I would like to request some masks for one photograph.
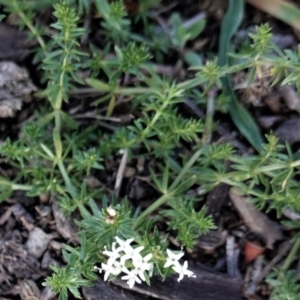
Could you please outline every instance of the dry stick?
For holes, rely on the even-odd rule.
[[[203,135],[202,139],[202,143],[205,145],[206,144],[210,144],[211,143],[213,128],[213,120],[215,109],[215,104],[214,106],[215,101],[216,91],[213,87],[208,93],[207,107],[206,118],[205,122]]]
[[[109,117],[100,115],[96,115],[96,113],[94,112],[86,112],[88,113],[77,114],[72,116],[74,119],[89,118],[100,120],[111,121],[111,122],[115,122],[119,123],[123,121],[122,120],[121,118],[113,117]]]
[[[124,173],[126,167],[128,155],[128,149],[125,149],[119,167],[117,174],[115,185],[115,193],[118,197],[119,194],[122,182]]]
[[[280,248],[277,255],[274,257],[262,271],[255,281],[252,282],[248,287],[246,291],[247,294],[247,292],[251,294],[252,293],[256,290],[257,286],[270,272],[275,265],[283,258],[284,258],[294,244],[289,241],[287,242],[285,242]]]
[[[238,259],[239,253],[238,249],[235,249],[235,239],[233,236],[229,236],[226,241],[226,255],[227,269],[227,273],[232,277],[236,277],[240,278],[242,276],[239,274],[238,267]]]
[[[245,292],[245,295],[250,295],[248,296],[254,295],[257,287],[257,284],[253,284],[253,282],[257,282],[258,278],[260,278],[262,267],[264,255],[260,255],[254,262],[252,271],[250,275],[250,281],[251,283],[247,288]]]
[[[282,209],[282,212],[284,216],[292,220],[293,221],[299,221],[300,219],[300,213],[298,212],[296,212],[289,208],[285,209]]]

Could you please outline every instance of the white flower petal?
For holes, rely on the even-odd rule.
[[[146,279],[143,271],[139,271],[139,273],[138,274],[142,281],[145,281]]]
[[[121,261],[124,263],[125,260],[132,260],[134,263],[134,261],[138,261],[142,260],[142,257],[140,253],[144,248],[143,246],[139,246],[141,247],[133,248],[131,246],[131,249],[127,248],[125,252],[125,255],[121,257]]]
[[[112,251],[108,251],[106,247],[104,249],[103,254],[109,257],[108,261],[107,262],[108,265],[113,265],[113,264],[116,260],[120,258],[121,255],[120,254],[118,249],[116,249],[116,243],[113,243],[112,246]]]
[[[143,260],[144,262],[148,262],[152,257],[153,256],[152,253],[147,254],[144,258],[143,256]]]
[[[102,270],[105,271],[104,277],[104,281],[108,281],[107,280],[110,274],[115,275],[119,275],[121,273],[122,269],[122,265],[120,263],[116,262],[115,261],[113,265],[111,265],[103,263],[102,264]]]
[[[130,251],[131,251],[132,247],[132,246],[129,245],[135,240],[133,238],[129,239],[128,239],[125,241],[124,241],[117,236],[115,238],[120,247],[119,246],[118,251],[122,251],[126,253]]]
[[[187,271],[188,263],[186,260],[183,265],[179,265],[179,264],[175,266],[172,267],[172,268],[175,272],[179,274],[178,282],[182,280],[184,276],[192,277],[195,278],[196,276],[192,271],[188,270]]]
[[[179,265],[179,261],[180,259],[184,254],[183,252],[177,253],[178,254],[172,252],[171,250],[167,249],[167,256],[168,254],[167,260],[164,266],[164,268],[166,268],[172,266],[177,266]]]
[[[135,269],[130,271],[128,269],[123,271],[128,274],[126,275],[121,277],[122,280],[127,280],[127,284],[128,284],[130,288],[134,288],[133,287],[135,283],[135,282],[140,283],[141,283],[141,281],[137,275],[137,271]]]

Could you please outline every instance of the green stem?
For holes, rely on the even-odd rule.
[[[169,188],[168,191],[152,204],[136,219],[134,224],[133,227],[134,229],[138,229],[139,226],[142,221],[150,214],[158,208],[167,202],[170,197],[173,196],[173,192],[176,188],[182,179],[183,177],[196,161],[199,157],[201,154],[203,150],[199,149],[190,159],[183,168]]]
[[[60,110],[56,110],[55,113],[55,126],[53,132],[53,140],[55,147],[56,161],[64,180],[67,188],[71,195],[73,199],[76,199],[77,195],[75,187],[72,184],[67,171],[63,163],[62,156],[63,151],[62,148],[62,144],[60,132],[61,130],[61,117]],[[56,105],[59,104],[60,101],[56,101]]]
[[[19,184],[12,183],[11,186],[13,190],[19,190],[28,191],[32,189],[32,186],[31,185],[27,185]]]
[[[149,93],[153,90],[151,88],[143,87],[123,87],[113,86],[106,83],[97,79],[89,78],[87,80],[86,78],[86,83],[93,88],[99,91],[104,92],[108,92],[113,94],[128,95],[132,95]]]
[[[43,39],[36,29],[32,24],[30,20],[29,20],[24,12],[20,10],[17,1],[14,0],[12,4],[14,7],[16,11],[16,12],[25,24],[36,38],[38,42],[43,50],[43,51],[46,56],[47,51],[46,50],[46,45]]]
[[[75,188],[71,182],[71,181],[63,163],[60,159],[57,163],[64,180],[67,188],[71,195],[73,199],[76,199],[77,197],[77,193]]]
[[[284,169],[291,168],[289,167],[285,164],[284,163],[281,165],[277,165],[265,166],[257,168],[256,171],[257,174],[263,173],[267,173],[271,171],[274,171]]]
[[[154,125],[159,118],[162,114],[162,113],[169,104],[170,98],[166,99],[161,107],[161,109],[155,113],[155,114],[151,121],[143,131],[142,131],[140,140],[142,140],[146,137],[147,137],[148,132]]]
[[[186,164],[178,175],[175,179],[171,186],[170,186],[169,190],[173,191],[178,185],[182,179],[183,177],[188,171],[196,161],[202,153],[203,151],[202,147],[201,149],[197,150],[194,154]]]
[[[299,250],[300,246],[300,238],[298,238],[294,244],[289,254],[286,259],[282,268],[281,269],[278,277],[282,277],[286,275],[285,274],[290,267],[291,264],[295,258],[295,257]]]
[[[144,211],[143,211],[135,221],[134,226],[133,224],[133,229],[138,229],[138,226],[139,228],[141,222],[150,214],[162,205],[166,203],[168,199],[171,195],[169,194],[164,194],[151,205]]]
[[[150,88],[144,88],[140,87],[132,88],[126,88],[118,87],[113,91],[117,94],[125,95],[142,94],[148,93],[152,91],[152,89]]]
[[[63,151],[62,147],[61,134],[60,136],[61,128],[61,117],[60,110],[62,102],[61,99],[57,99],[62,95],[60,91],[59,93],[55,103],[56,110],[55,108],[55,126],[53,132],[53,141],[55,146],[56,162],[59,168],[66,185],[67,189],[71,195],[73,199],[77,199],[77,192],[70,179],[67,171],[64,165],[62,158]]]

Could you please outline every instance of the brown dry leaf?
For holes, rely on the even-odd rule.
[[[285,102],[288,108],[291,110],[298,111],[296,112],[300,113],[300,97],[295,88],[295,87],[288,85],[284,85],[286,86],[280,86],[278,89],[280,94],[282,98]]]
[[[270,92],[270,94],[263,98],[265,104],[270,108],[272,112],[276,113],[280,113],[281,109],[281,106],[279,94],[274,92]]]
[[[271,128],[279,122],[282,121],[283,117],[279,115],[274,115],[272,116],[260,116],[258,119],[260,125],[265,129],[269,129]]]
[[[249,76],[249,73],[243,71],[239,72],[233,76],[234,90],[237,90],[238,94],[243,102],[247,105],[251,105],[259,107],[264,105],[262,99],[270,94],[271,91],[270,86],[272,79],[270,72],[271,66],[264,66],[257,74],[254,79],[252,83],[249,84],[248,80]]]
[[[42,292],[41,295],[40,299],[44,300],[48,300],[57,299],[56,296],[57,295],[53,292],[52,291],[50,287],[45,287]]]
[[[242,196],[238,194],[238,190],[235,188],[230,188],[229,195],[231,200],[235,206],[239,213],[241,217],[244,221],[247,227],[253,232],[260,235],[266,242],[266,248],[272,249],[274,243],[278,240],[282,239],[282,232],[280,226],[275,222],[269,219],[265,214],[260,211],[256,210],[253,204],[248,201],[250,198]]]
[[[19,293],[22,300],[40,300],[40,292],[38,288],[36,283],[32,280],[31,280],[26,279],[19,282],[20,292],[21,293]]]
[[[57,206],[56,200],[53,196],[51,199],[52,205],[53,214],[55,219],[56,227],[57,232],[66,239],[69,240],[79,242],[79,237],[75,234],[77,234],[79,230],[78,226],[74,223],[74,217],[75,216],[71,215],[66,216],[66,215],[58,205]]]
[[[10,208],[7,208],[5,212],[1,215],[0,216],[0,225],[4,225],[9,219],[12,213],[12,212]]]

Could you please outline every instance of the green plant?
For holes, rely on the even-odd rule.
[[[229,76],[243,70],[247,70],[249,84],[259,76],[262,66],[271,66],[270,72],[274,84],[299,84],[299,52],[281,51],[271,42],[270,28],[266,25],[258,27],[247,50],[231,54],[232,65],[227,58],[229,41],[239,22],[233,24],[228,35],[221,35],[226,47],[219,53],[219,63],[216,59],[204,63],[193,53],[181,56],[187,42],[193,39],[203,28],[205,21],[197,22],[196,26],[184,27],[178,14],[171,17],[174,33],[165,41],[154,40],[153,21],[143,10],[140,16],[145,25],[144,34],[132,33],[131,24],[122,1],[109,3],[104,0],[94,0],[96,12],[91,11],[88,1],[75,1],[57,2],[53,5],[55,22],[50,26],[55,32],[43,30],[33,22],[37,6],[36,2],[0,0],[6,12],[18,14],[21,26],[27,26],[39,43],[36,53],[47,87],[41,94],[46,100],[44,106],[22,130],[21,138],[13,142],[9,137],[1,147],[1,154],[11,166],[19,170],[16,178],[1,178],[1,200],[5,200],[16,190],[25,190],[31,197],[50,192],[67,215],[79,210],[82,219],[75,222],[81,227],[80,244],[77,248],[66,245],[63,254],[68,263],[66,267],[53,269],[53,275],[44,282],[59,294],[59,299],[68,299],[68,292],[79,298],[78,288],[82,285],[91,285],[97,278],[96,269],[105,272],[105,279],[112,278],[123,272],[127,274],[124,278],[130,287],[142,280],[149,284],[154,273],[165,279],[172,273],[179,273],[179,282],[184,276],[193,277],[193,273],[187,269],[187,262],[180,264],[179,260],[185,253],[170,250],[167,235],[162,236],[157,227],[158,221],[165,221],[182,247],[192,248],[200,235],[215,227],[204,206],[196,210],[201,200],[188,196],[188,191],[196,185],[201,187],[201,195],[205,194],[220,183],[225,183],[236,187],[239,192],[251,196],[259,209],[276,209],[279,218],[283,209],[299,210],[300,206],[297,177],[300,167],[300,161],[288,145],[280,145],[274,135],[266,135],[266,144],[259,138],[253,138],[254,131],[244,135],[259,153],[241,158],[230,145],[211,143],[211,136],[216,125],[215,110],[230,111],[243,135],[254,121],[246,110],[239,104],[228,101],[228,95],[233,95]],[[121,200],[117,193],[109,193],[103,188],[93,188],[88,185],[88,177],[104,169],[104,162],[121,157],[126,163],[142,157],[155,163],[149,170],[153,188],[159,196],[144,210],[130,205],[126,199]],[[112,133],[102,132],[95,126],[83,129],[65,109],[73,104],[69,93],[82,85],[88,85],[102,94],[93,104],[107,112],[105,118],[112,116],[117,102],[125,98],[130,101],[132,111],[140,112],[129,125],[114,128]],[[179,51],[180,60],[198,61],[191,69],[196,71],[193,78],[180,81],[157,73],[153,58],[159,60],[172,46]],[[92,45],[89,52],[81,51],[79,39],[87,32],[80,25],[80,15],[87,11],[101,15],[101,35],[108,45],[101,51]],[[186,118],[178,109],[187,97],[201,100],[208,111],[205,119]],[[127,75],[134,79],[129,87],[123,82]],[[82,78],[79,71],[90,71],[90,78]],[[217,92],[224,88],[224,93],[216,97]],[[236,9],[243,8],[240,2]],[[237,104],[239,109],[234,111]]]

